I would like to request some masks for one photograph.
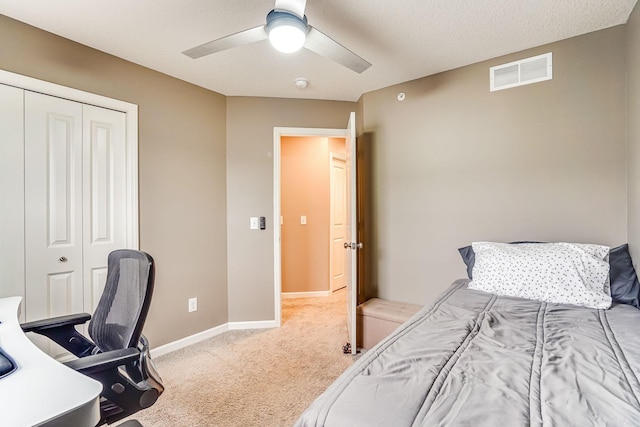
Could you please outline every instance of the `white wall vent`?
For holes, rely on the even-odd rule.
[[[552,79],[552,52],[546,54],[524,59],[506,64],[495,66],[490,68],[490,91],[495,91],[524,85]]]

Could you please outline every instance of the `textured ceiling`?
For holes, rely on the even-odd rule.
[[[229,96],[253,96],[325,99],[356,101],[362,93],[555,41],[625,23],[638,0],[307,0],[306,12],[309,23],[373,64],[370,69],[358,74],[305,49],[289,55],[277,52],[265,41],[193,60],[180,53],[184,50],[216,38],[264,24],[266,14],[275,6],[272,0],[0,0],[0,13],[72,40]],[[298,89],[293,82],[298,77],[307,78],[311,83],[306,90]]]

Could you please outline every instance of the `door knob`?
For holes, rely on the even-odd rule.
[[[347,249],[353,249],[353,250],[357,249],[361,249],[363,248],[363,244],[361,243],[353,243],[345,242],[344,244],[344,248]]]
[[[66,257],[62,256],[59,259],[60,262],[66,262],[69,260]]]

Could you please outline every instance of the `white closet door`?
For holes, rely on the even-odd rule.
[[[24,188],[23,113],[23,90],[10,86],[0,85],[0,255],[0,298],[12,296],[24,296],[25,289],[24,284]],[[24,321],[24,309],[19,319]]]
[[[102,293],[106,279],[108,254],[113,250],[125,248],[127,243],[127,205],[125,113],[86,105],[83,108],[84,185],[83,201],[84,205],[83,236],[84,274],[84,310],[89,313],[93,313]]]
[[[26,321],[78,312],[93,312],[105,285],[108,253],[119,248],[136,248],[138,240],[137,167],[137,106],[127,103],[67,88],[0,70],[0,191],[0,297],[23,296],[20,321]],[[61,349],[41,345],[44,350],[55,356],[61,355]],[[34,335],[33,340],[40,344],[39,337]],[[99,108],[91,105],[103,105],[109,108]]]
[[[27,91],[25,97],[25,236],[26,321],[83,311],[82,266],[82,104]],[[58,356],[53,348],[47,348],[51,355]]]
[[[126,117],[124,113],[27,91],[25,97],[25,177],[26,307],[26,321],[80,312],[93,313],[104,288],[106,279],[108,253],[127,246],[127,186]],[[61,348],[39,337],[31,337],[39,346],[55,358],[66,355]]]

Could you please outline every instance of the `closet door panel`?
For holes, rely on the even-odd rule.
[[[126,237],[127,205],[125,113],[87,105],[83,107],[84,173],[84,214],[83,247],[84,258],[85,310],[93,313],[102,293],[106,279],[108,254],[113,250],[125,248],[127,241]]]
[[[83,311],[82,262],[82,104],[27,91],[25,95],[25,195],[26,287],[26,321]]]
[[[25,297],[24,277],[24,147],[23,104],[24,90],[0,84],[0,237],[0,297],[19,296]],[[24,299],[20,319],[24,322]]]

